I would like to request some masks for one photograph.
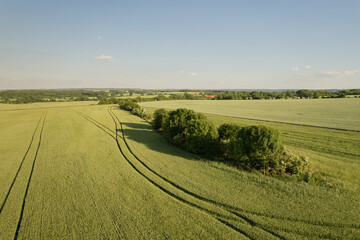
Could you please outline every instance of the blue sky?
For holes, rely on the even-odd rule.
[[[33,1],[0,0],[0,89],[59,88],[183,88],[221,89],[226,88],[257,89],[302,88],[318,89],[341,88],[360,88],[360,1],[341,0],[337,1],[328,0],[268,1],[192,0],[174,1],[168,0],[136,1],[75,1],[59,0]]]

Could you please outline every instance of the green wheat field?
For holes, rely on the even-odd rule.
[[[360,99],[344,99],[278,100],[246,101],[194,101],[148,102],[140,104],[150,113],[159,108],[173,109],[183,107],[202,112],[217,126],[223,123],[236,123],[241,125],[262,124],[276,128],[281,132],[284,145],[293,152],[304,154],[309,158],[317,179],[309,182],[300,181],[290,177],[270,177],[237,169],[225,163],[213,161],[184,151],[170,144],[145,121],[120,109],[115,105],[97,105],[93,102],[69,103],[46,103],[18,105],[0,105],[0,239],[257,239],[360,239]]]

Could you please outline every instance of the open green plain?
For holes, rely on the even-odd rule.
[[[239,170],[220,162],[214,162],[182,150],[170,144],[146,122],[114,106],[74,105],[61,106],[50,103],[30,110],[21,110],[17,105],[0,105],[0,239],[322,239],[360,239],[360,185],[358,175],[360,168],[360,132],[347,131],[251,120],[242,118],[239,111],[228,111],[236,116],[225,116],[221,106],[218,111],[207,115],[217,126],[223,122],[237,122],[241,124],[263,123],[276,127],[282,132],[285,145],[293,151],[304,153],[323,177],[323,182],[308,183],[264,176]],[[350,117],[346,115],[343,119],[350,126],[357,124],[358,109]],[[313,114],[313,122],[306,121],[306,125],[322,123],[329,127],[327,118],[320,121]],[[168,102],[167,108],[171,108],[169,104],[178,104],[183,101]],[[202,101],[207,104],[224,101]],[[256,116],[244,115],[245,118],[256,118]],[[340,128],[342,124],[336,123],[334,128]],[[292,105],[289,109],[289,117],[293,109]],[[192,101],[197,108],[198,102]],[[324,114],[330,109],[323,109]]]

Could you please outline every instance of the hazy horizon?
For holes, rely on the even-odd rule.
[[[78,88],[22,88],[4,89],[0,89],[0,91],[10,91],[33,90],[47,90],[51,91],[82,90],[134,90],[157,91],[188,91],[186,90],[193,91],[284,91],[291,90],[289,91],[306,90],[315,90],[313,91],[320,90],[335,91],[340,90],[344,90],[359,89],[357,88],[302,88],[298,88],[286,89],[288,88],[283,89],[279,88],[277,89],[263,88],[252,88],[254,89],[249,88],[245,89],[237,88],[217,88],[219,89],[211,88],[130,88],[132,87],[126,88],[110,88],[112,87],[107,88],[103,88],[99,87],[100,88],[84,87],[80,87]]]
[[[356,27],[360,25],[360,1],[342,1],[327,0],[313,1],[212,1],[183,1],[179,2],[159,1],[108,1],[104,2],[92,1],[81,2],[67,1],[31,1],[23,2],[4,0],[0,8],[0,90],[23,89],[52,89],[123,88],[158,89],[275,89],[349,89],[360,88],[360,30]]]

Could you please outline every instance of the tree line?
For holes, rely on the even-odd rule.
[[[264,91],[208,91],[196,94],[191,94],[186,92],[182,95],[177,94],[173,94],[166,96],[162,94],[157,96],[151,97],[143,97],[139,96],[135,98],[127,98],[130,100],[136,102],[160,101],[173,100],[246,100],[269,99],[309,99],[332,98],[344,98],[348,95],[355,95],[356,98],[360,93],[360,89],[353,89],[351,90],[341,90],[332,92],[332,91],[319,90],[311,91],[312,90],[285,91],[274,92]],[[107,97],[99,99],[99,104],[117,104],[123,100],[115,97],[105,98]]]
[[[122,98],[128,96],[136,102],[152,101],[175,100],[239,100],[262,99],[281,99],[304,98],[310,99],[317,98],[343,98],[349,95],[355,95],[356,98],[360,94],[360,89],[340,90],[335,91],[319,90],[306,90],[306,89],[295,91],[290,90],[282,91],[223,91],[219,90],[209,91],[185,90],[179,90],[179,93],[173,93],[172,91],[162,90],[121,89],[99,90],[87,90],[83,89],[79,90],[6,90],[0,91],[0,103],[10,103],[15,104],[37,102],[82,101],[99,101],[99,104],[118,104]]]

